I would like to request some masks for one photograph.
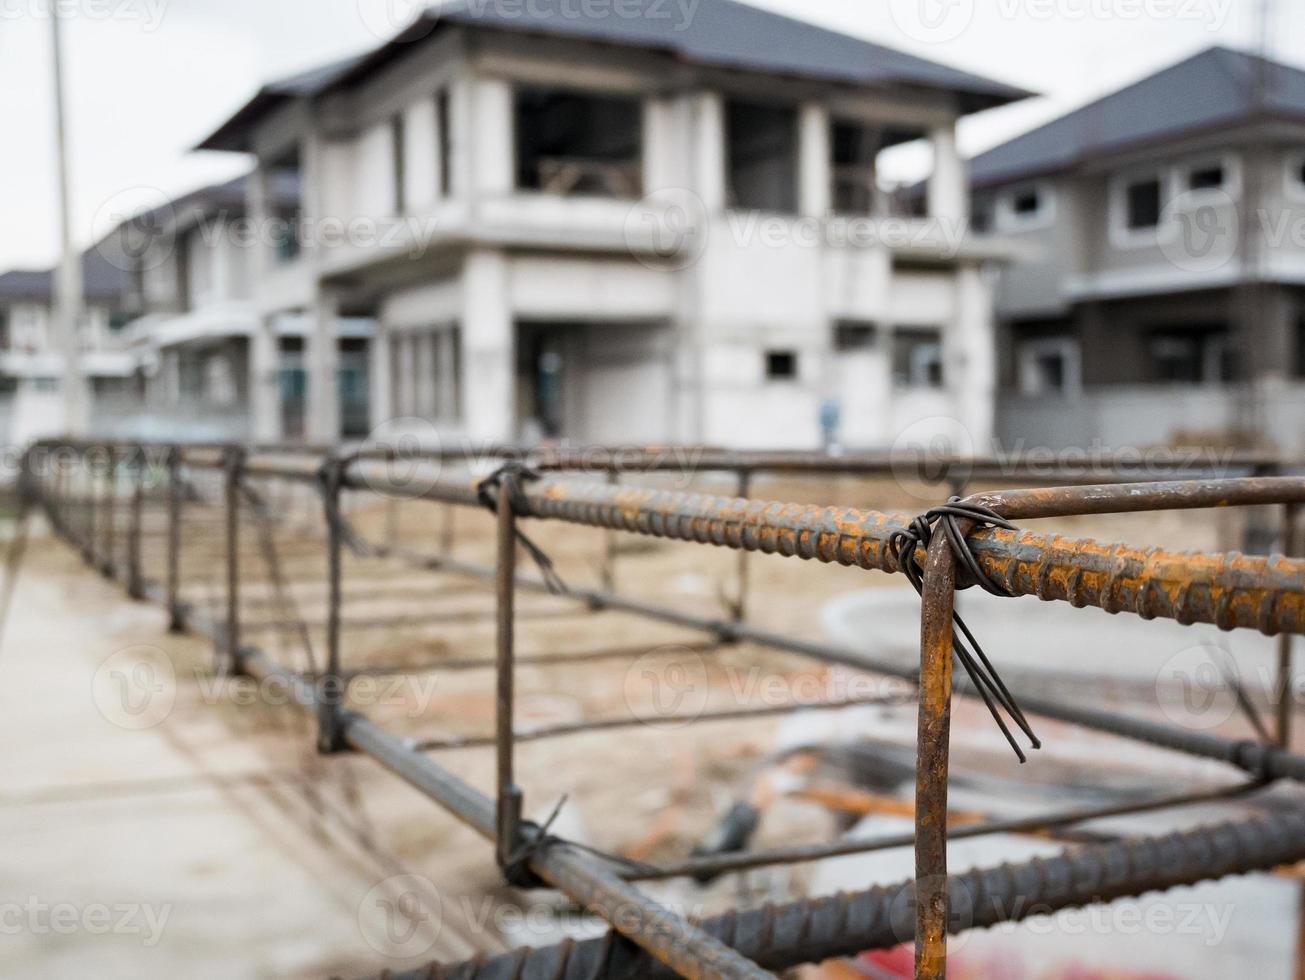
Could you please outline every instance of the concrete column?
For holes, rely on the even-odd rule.
[[[173,408],[178,406],[181,400],[180,367],[180,359],[179,352],[175,349],[168,349],[161,352],[160,377],[160,390],[162,407]]]
[[[466,182],[457,186],[470,186],[477,196],[500,197],[511,193],[516,184],[513,91],[511,83],[503,79],[477,78],[455,88],[453,129],[460,137],[454,145],[469,148],[469,160],[462,161],[470,168]],[[456,161],[453,170],[456,179],[459,171]]]
[[[251,437],[257,442],[276,442],[282,438],[280,388],[279,384],[280,358],[279,342],[272,317],[261,317],[249,341],[249,371],[248,382]]]
[[[958,148],[954,124],[932,128],[930,135],[934,156],[934,166],[927,185],[927,197],[928,217],[959,227],[968,222],[969,214],[966,169]]]
[[[306,433],[308,441],[315,443],[334,444],[339,440],[341,423],[337,379],[339,359],[338,331],[339,299],[331,290],[319,288],[310,311],[311,321],[305,347],[308,389]]]
[[[391,331],[384,322],[378,321],[370,344],[369,372],[370,400],[369,411],[372,430],[379,429],[397,414],[394,410],[393,374],[392,361],[393,356]]]
[[[508,299],[508,261],[502,252],[483,250],[469,253],[463,268],[462,353],[462,416],[466,433],[472,440],[511,441],[516,437],[515,374],[515,338],[514,323]]]
[[[414,363],[415,358],[414,335],[409,331],[398,332],[394,339],[394,363],[397,374],[395,412],[397,416],[408,417],[416,414],[416,405]]]
[[[719,93],[709,92],[696,96],[693,106],[693,189],[702,200],[708,212],[713,214],[725,210],[727,200],[725,111],[723,98]]]
[[[832,154],[829,113],[820,103],[807,103],[801,107],[799,127],[799,208],[803,217],[825,217],[832,209]]]
[[[994,438],[996,385],[996,343],[993,289],[983,267],[976,263],[963,263],[956,272],[957,315],[955,321],[944,334],[944,378],[957,418],[971,436],[975,451],[981,454],[991,450]]]
[[[432,420],[437,416],[436,334],[432,331],[424,330],[415,335],[416,353],[414,360],[416,379],[416,414],[423,419]]]

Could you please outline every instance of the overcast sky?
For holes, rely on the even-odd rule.
[[[415,0],[0,0],[0,269],[47,266],[56,259],[57,239],[48,11],[51,1],[63,4],[72,151],[74,235],[84,247],[102,227],[104,215],[159,194],[173,195],[247,170],[248,162],[236,155],[189,152],[191,147],[248,98],[262,81],[372,46],[414,8]],[[967,153],[978,152],[1099,95],[1213,44],[1255,48],[1260,0],[752,0],[760,5],[1041,92],[1043,97],[971,118],[962,125],[962,145]],[[1272,55],[1293,64],[1305,65],[1305,4],[1292,0],[1270,4]],[[668,0],[674,6],[699,0]]]

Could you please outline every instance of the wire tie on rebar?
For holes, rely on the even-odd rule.
[[[477,484],[477,500],[489,511],[496,513],[498,508],[498,495],[502,489],[505,477],[511,476],[510,487],[510,502],[514,513],[519,517],[529,515],[529,507],[521,488],[521,482],[540,479],[543,474],[521,462],[511,461],[501,466]],[[551,558],[521,530],[518,524],[515,528],[515,536],[539,569],[547,590],[554,595],[570,595],[570,590],[557,571]]]
[[[532,888],[545,884],[530,869],[530,862],[547,847],[559,845],[576,849],[613,863],[637,874],[649,874],[659,871],[654,866],[550,834],[549,830],[559,816],[569,797],[565,793],[560,798],[542,825],[529,820],[522,820],[519,825],[520,839],[517,845],[509,855],[502,869],[507,882],[515,887]]]
[[[937,528],[941,530],[960,567],[969,576],[962,588],[976,583],[991,595],[1010,597],[1014,595],[1005,584],[988,576],[980,564],[959,524],[962,519],[973,522],[979,527],[996,527],[1017,532],[1017,527],[988,507],[972,503],[964,503],[960,497],[952,496],[947,503],[913,519],[906,528],[891,533],[887,549],[919,595],[924,596],[925,570],[919,556],[921,551],[927,552]],[[954,652],[1002,733],[1021,763],[1028,761],[1002,715],[1003,710],[1028,738],[1032,747],[1037,750],[1042,745],[1009,690],[958,612],[952,608]]]

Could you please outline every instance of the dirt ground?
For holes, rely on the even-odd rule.
[[[71,548],[38,530],[22,569],[0,656],[0,831],[0,976],[349,977],[595,932],[596,924],[551,896],[515,892],[501,885],[488,844],[366,757],[317,755],[314,720],[247,679],[221,677],[210,643],[168,633],[161,609],[125,599],[119,586],[88,570]],[[721,647],[696,632],[621,613],[588,611],[571,600],[522,592],[518,602],[518,656],[593,653],[570,663],[524,663],[518,670],[517,730],[604,719],[635,718],[632,726],[521,743],[516,765],[530,817],[541,821],[564,799],[556,833],[640,861],[674,860],[704,840],[733,801],[760,793],[768,804],[755,845],[829,840],[854,819],[773,763],[774,753],[805,744],[873,739],[884,759],[910,761],[915,715],[908,688],[880,677],[743,644]],[[402,567],[397,561],[350,555],[346,563],[344,667],[374,672],[353,681],[352,707],[414,741],[474,739],[493,732],[493,596],[487,581]],[[1048,747],[1029,766],[1018,766],[980,706],[957,703],[953,755],[963,801],[997,817],[1066,799],[1081,804],[1156,793],[1158,771],[1173,788],[1212,787],[1229,779],[1218,767],[1044,722],[1038,728]],[[320,507],[310,492],[266,489],[264,499],[283,519],[273,527],[245,513],[241,552],[242,636],[293,670],[313,670],[324,658],[325,570]],[[717,618],[734,589],[738,557],[723,549],[622,537],[616,538],[618,592]],[[792,635],[821,636],[821,609],[835,596],[869,588],[903,588],[889,576],[768,556],[750,557],[749,620]],[[1058,533],[1198,550],[1233,549],[1241,538],[1241,517],[1222,513],[1044,521]],[[646,886],[649,893],[691,916],[807,895],[819,868],[799,865],[730,876],[705,886],[681,881]],[[213,481],[196,478],[202,499],[187,506],[183,597],[200,612],[222,617],[225,601],[220,497]],[[449,510],[432,504],[358,502],[349,517],[365,537],[434,553],[449,539]],[[928,491],[850,480],[763,481],[753,496],[917,512]],[[596,588],[608,540],[602,531],[525,522],[570,586]],[[462,510],[452,518],[453,553],[463,562],[492,563],[491,516]],[[451,746],[432,757],[488,794],[492,786],[492,748]],[[885,703],[724,721],[701,720],[704,713],[852,697]],[[1133,687],[1102,679],[1061,693],[1156,714]],[[162,511],[147,511],[146,575],[164,578]],[[880,807],[910,809],[910,785],[898,775],[873,786]],[[414,924],[396,933],[386,911],[404,904]],[[867,650],[912,639],[867,636]],[[1220,730],[1243,736],[1251,730],[1238,716]],[[1249,805],[1227,804],[1222,814],[1248,813]]]

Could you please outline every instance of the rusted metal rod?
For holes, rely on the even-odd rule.
[[[1295,693],[1295,675],[1293,659],[1293,636],[1284,632],[1278,638],[1276,690],[1276,735],[1278,743],[1283,749],[1289,749],[1291,744]],[[1282,513],[1283,531],[1282,549],[1284,554],[1290,556],[1298,556],[1302,553],[1301,535],[1299,524],[1301,505],[1292,503],[1284,505]]]
[[[517,531],[514,501],[518,481],[512,473],[504,472],[499,477],[496,519],[496,562],[495,575],[496,597],[496,666],[495,734],[497,806],[495,832],[496,859],[501,870],[509,873],[517,851],[524,843],[521,837],[522,825],[523,795],[514,778],[515,733],[514,728],[514,684],[515,680],[514,647]]]

